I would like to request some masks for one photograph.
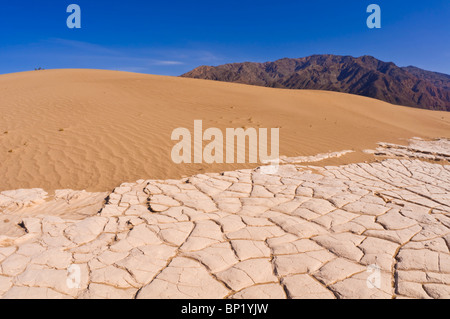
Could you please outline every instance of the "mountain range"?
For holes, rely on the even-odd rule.
[[[384,62],[371,56],[354,57],[350,56],[326,55],[313,55],[305,58],[285,58],[273,62],[257,63],[253,62],[235,63],[216,66],[201,66],[180,76],[183,77],[222,81],[277,88],[292,89],[305,89],[334,91],[359,95],[378,99],[394,104],[426,109],[445,111],[450,111],[450,75],[428,71],[412,66],[400,67],[391,62]]]

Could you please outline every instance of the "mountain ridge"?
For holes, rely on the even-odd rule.
[[[392,62],[385,62],[368,55],[359,57],[332,55],[314,55],[302,58],[284,58],[271,62],[252,62],[234,63],[215,66],[201,66],[180,76],[185,77],[230,82],[278,88],[324,90],[348,93],[374,98],[394,104],[426,109],[445,111],[450,111],[450,75],[424,70],[413,66],[399,67]]]

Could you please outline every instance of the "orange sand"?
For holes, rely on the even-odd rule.
[[[223,129],[230,127],[280,128],[280,154],[288,156],[314,155],[320,153],[352,149],[358,152],[332,161],[338,164],[367,160],[371,156],[361,153],[362,149],[375,148],[378,141],[400,143],[414,136],[426,138],[450,137],[450,113],[428,111],[393,105],[373,99],[348,94],[320,91],[275,89],[220,82],[99,70],[45,70],[4,75],[0,75],[0,190],[40,187],[49,190],[71,188],[92,191],[108,191],[123,182],[131,182],[141,179],[158,179],[177,178],[202,172],[230,170],[256,165],[222,164],[188,164],[176,165],[171,160],[171,149],[177,143],[170,139],[174,128],[185,127],[193,131],[194,120],[203,120],[203,128],[216,127]]]

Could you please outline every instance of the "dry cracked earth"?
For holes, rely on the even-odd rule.
[[[213,174],[203,174],[181,180],[143,181],[123,184],[110,194],[60,191],[49,201],[47,193],[39,189],[0,193],[0,210],[4,225],[0,238],[0,298],[11,298],[277,298],[450,298],[450,165],[450,142],[446,140],[427,141],[411,140],[409,147],[383,143],[373,154],[386,157],[374,162],[332,167],[318,167],[293,164],[281,165],[277,172],[263,173],[261,168]]]

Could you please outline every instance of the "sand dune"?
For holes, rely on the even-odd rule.
[[[373,159],[372,155],[363,153],[363,149],[376,148],[376,142],[401,143],[414,136],[425,138],[450,137],[450,113],[428,111],[396,106],[376,100],[347,94],[319,91],[293,91],[200,80],[95,70],[49,70],[4,75],[0,77],[0,191],[23,188],[42,188],[48,191],[67,188],[92,191],[107,191],[124,182],[142,179],[157,179],[178,178],[202,172],[222,171],[255,166],[234,164],[214,165],[201,164],[177,165],[172,162],[170,156],[174,143],[170,138],[173,130],[178,127],[193,129],[194,120],[203,120],[204,127],[247,127],[280,128],[280,154],[292,157],[313,155],[350,149],[357,152],[328,161],[327,164],[342,164]]]

